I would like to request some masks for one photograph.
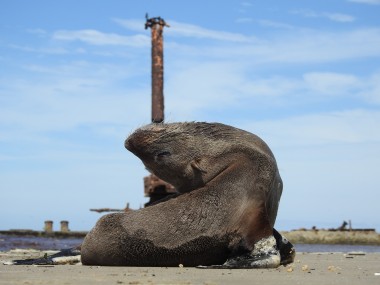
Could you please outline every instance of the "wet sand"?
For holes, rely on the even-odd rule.
[[[136,267],[107,267],[72,265],[40,266],[21,266],[3,265],[2,261],[41,256],[45,252],[37,251],[17,251],[0,252],[0,284],[60,284],[64,285],[73,284],[198,284],[206,285],[217,284],[256,284],[261,281],[267,284],[345,284],[380,284],[380,253],[351,254],[343,253],[298,253],[295,262],[289,266],[276,269],[239,269],[231,270],[209,269],[201,269],[181,267],[172,268]]]

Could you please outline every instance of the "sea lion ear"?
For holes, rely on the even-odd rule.
[[[200,163],[201,159],[198,158],[194,159],[191,163],[191,167],[203,173],[207,173],[208,172],[203,169],[202,168],[200,165]]]

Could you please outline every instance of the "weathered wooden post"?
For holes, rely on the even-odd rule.
[[[165,26],[170,27],[161,17],[148,18],[148,15],[146,15],[145,29],[151,28],[151,35],[152,47],[151,51],[152,55],[152,123],[160,123],[164,121],[164,101],[163,86],[164,70],[163,47],[163,29]]]

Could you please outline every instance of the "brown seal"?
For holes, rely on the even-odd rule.
[[[125,213],[116,213],[103,216],[87,235],[81,247],[82,263],[86,265],[149,266],[197,266],[202,265],[208,268],[263,268],[274,267],[294,261],[294,248],[273,229],[282,190],[282,183],[274,157],[268,146],[257,136],[242,130],[218,123],[172,123],[170,124],[151,124],[136,130],[125,142],[125,147],[139,157],[147,168],[160,178],[172,184],[181,194],[176,197],[150,207]]]

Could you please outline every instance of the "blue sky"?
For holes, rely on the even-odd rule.
[[[344,220],[351,219],[354,227],[374,227],[380,230],[379,190],[380,142],[380,0],[332,0],[310,1],[301,0],[233,1],[117,1],[22,1],[3,1],[0,17],[0,186],[1,195],[0,229],[22,228],[42,229],[44,220],[53,219],[58,229],[59,220],[69,220],[71,230],[89,230],[100,216],[88,209],[104,207],[123,208],[128,201],[132,208],[138,208],[147,201],[143,196],[143,178],[147,173],[141,162],[123,147],[124,139],[136,128],[150,122],[150,32],[144,29],[145,14],[162,17],[172,26],[165,29],[165,113],[167,121],[199,121],[222,122],[256,133],[267,142],[275,154],[284,183],[284,190],[276,227],[283,230],[305,227],[337,227]]]

